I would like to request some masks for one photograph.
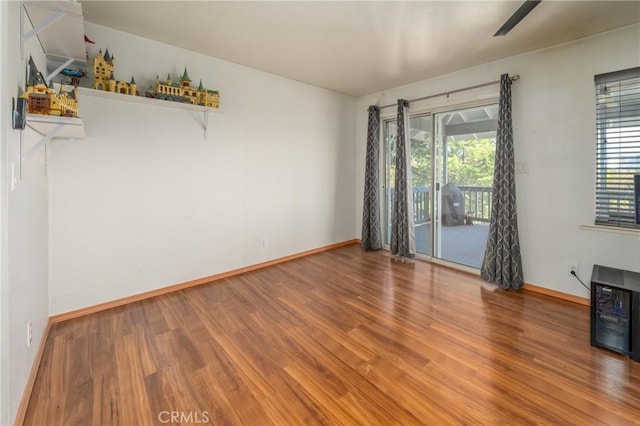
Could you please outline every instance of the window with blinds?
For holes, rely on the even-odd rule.
[[[639,228],[637,196],[634,196],[634,176],[640,176],[640,67],[595,76],[597,117],[596,118],[597,145],[596,182],[596,224],[620,227]]]

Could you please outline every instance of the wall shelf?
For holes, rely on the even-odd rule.
[[[86,50],[84,38],[84,21],[81,3],[74,1],[46,1],[24,0],[22,6],[28,19],[34,28],[26,32],[21,18],[21,54],[24,42],[36,35],[47,57],[48,69],[54,69],[45,78],[48,84],[64,68],[73,63],[86,64]],[[79,118],[74,118],[38,115],[27,115],[27,125],[42,135],[42,140],[32,147],[22,158],[26,158],[52,138],[81,139],[87,137],[82,122]],[[136,103],[151,106],[179,109],[202,113],[202,125],[206,140],[209,114],[223,114],[220,109],[196,105],[122,94],[78,87],[78,98],[91,97]]]
[[[44,137],[23,154],[23,159],[28,158],[40,148],[48,141],[55,138],[62,139],[82,139],[86,138],[86,134],[82,120],[76,117],[66,117],[46,115],[30,114],[26,114],[26,125]]]
[[[36,34],[48,60],[56,61],[63,64],[45,78],[48,82],[65,67],[73,62],[86,63],[86,52],[84,38],[84,22],[81,3],[72,1],[23,1],[23,7],[28,18],[34,28],[25,32],[23,27],[21,34],[21,53],[25,42]]]
[[[159,99],[149,98],[142,96],[136,96],[117,93],[80,87],[78,89],[79,97],[87,96],[99,98],[115,100],[142,104],[150,106],[157,106],[169,108],[188,110],[192,111],[219,114],[224,113],[218,108],[212,108],[194,104],[168,101]]]
[[[209,114],[223,114],[224,112],[219,108],[212,108],[194,104],[168,101],[159,99],[149,98],[142,96],[136,96],[86,88],[78,87],[79,101],[85,96],[90,97],[135,103],[150,106],[178,109],[198,112],[203,114],[202,121],[202,125],[204,132],[203,136],[206,140]]]

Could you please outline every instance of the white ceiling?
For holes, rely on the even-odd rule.
[[[289,78],[357,97],[495,60],[640,22],[640,1],[557,1],[545,0],[505,37],[492,36],[523,2],[519,1],[423,1],[419,2],[341,1],[254,2],[232,1],[82,1],[85,20]]]

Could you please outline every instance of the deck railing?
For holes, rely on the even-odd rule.
[[[431,195],[428,186],[419,186],[417,187],[413,187],[413,205],[415,224],[420,224],[429,222],[431,220],[430,215],[430,197]]]
[[[457,186],[463,192],[465,203],[465,214],[469,214],[474,221],[485,223],[489,223],[491,215],[492,187],[470,186]]]
[[[476,186],[458,186],[464,197],[465,203],[465,214],[470,215],[474,222],[489,223],[491,212],[492,187]],[[431,220],[430,213],[430,202],[431,194],[428,186],[419,186],[413,188],[413,203],[415,224],[427,223]],[[393,200],[393,189],[390,193]]]

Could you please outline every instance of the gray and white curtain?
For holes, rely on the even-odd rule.
[[[379,137],[380,131],[380,109],[376,106],[370,106],[368,110],[369,114],[368,124],[364,190],[363,214],[361,244],[362,248],[366,250],[378,250],[382,248],[381,224],[380,215],[379,163],[380,145]]]
[[[492,197],[491,216],[488,239],[480,274],[484,280],[496,284],[503,289],[509,289],[520,290],[524,284],[517,221],[514,152],[511,106],[511,81],[508,74],[502,74],[500,81],[500,98]]]
[[[411,258],[415,256],[415,243],[412,182],[411,177],[411,156],[409,138],[409,117],[408,110],[409,104],[407,100],[398,99],[397,130],[394,188],[395,192],[392,209],[392,222],[390,251],[392,255],[405,258]]]

